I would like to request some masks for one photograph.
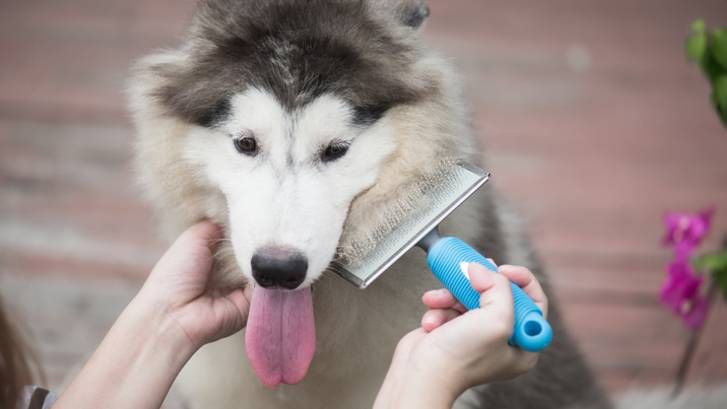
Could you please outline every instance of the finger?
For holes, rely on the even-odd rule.
[[[446,289],[429,290],[422,296],[422,301],[429,309],[453,309],[463,313],[467,310],[462,304],[458,302],[452,294]]]
[[[430,290],[424,293],[422,297],[422,301],[427,307],[432,308],[449,308],[457,302],[453,295],[446,289],[443,288],[441,289]]]
[[[178,238],[173,246],[179,244],[177,243],[191,245],[198,244],[207,246],[211,250],[213,250],[219,240],[222,236],[222,231],[219,226],[207,220],[204,220],[191,226]]]
[[[483,266],[477,263],[470,263],[468,268],[468,272],[471,284],[473,288],[477,291],[481,293],[487,291],[494,286],[495,283],[493,279],[496,274]]]
[[[455,310],[451,309],[433,309],[428,311],[422,316],[421,326],[425,331],[429,332],[437,328],[447,322],[461,315],[461,313]]]
[[[507,277],[511,281],[521,287],[524,291],[543,312],[544,315],[547,319],[548,300],[540,284],[532,272],[528,269],[521,266],[503,265],[499,267],[499,272]]]
[[[505,332],[511,335],[514,320],[513,301],[512,292],[508,278],[504,275],[492,272],[479,265],[470,266],[470,278],[475,289],[481,289],[480,302],[481,309],[487,313],[493,321],[503,325]]]
[[[241,291],[237,290],[223,297],[210,298],[213,315],[212,322],[217,323],[216,330],[212,333],[208,333],[203,341],[206,343],[228,336],[244,328],[247,319],[247,315],[241,315],[239,303],[243,303],[240,299]]]
[[[250,301],[245,294],[243,289],[237,289],[228,294],[226,297],[236,308],[241,318],[243,327],[246,325],[248,314],[249,316]]]
[[[212,250],[213,247],[221,235],[221,231],[218,226],[208,221],[203,221],[190,227],[181,234],[164,254],[157,264],[155,269],[162,270],[168,270],[177,268],[180,260],[187,262],[191,248],[196,253],[206,252],[207,258],[211,258]],[[196,257],[200,254],[194,254]]]

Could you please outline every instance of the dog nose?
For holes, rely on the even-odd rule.
[[[295,249],[284,247],[264,247],[255,252],[251,260],[251,264],[253,277],[259,285],[266,288],[275,287],[280,287],[288,289],[295,289],[304,281],[308,265],[306,257]]]

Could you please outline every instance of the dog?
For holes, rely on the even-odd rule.
[[[420,31],[430,11],[423,2],[415,0],[203,0],[181,47],[147,56],[134,67],[130,88],[130,103],[137,132],[136,162],[139,178],[168,235],[206,217],[224,227],[225,236],[216,255],[212,292],[247,285],[253,286],[251,315],[245,332],[207,346],[195,355],[178,379],[177,388],[191,408],[364,408],[372,406],[398,340],[419,324],[421,293],[439,286],[428,271],[421,254],[407,254],[365,291],[355,288],[328,270],[339,249],[375,233],[388,209],[406,199],[400,194],[441,158],[458,158],[485,165],[471,128],[459,81],[448,62],[421,42]],[[531,372],[514,380],[473,388],[460,397],[455,407],[540,408],[611,408],[563,325],[556,303],[548,316],[555,333],[554,342]],[[529,266],[548,289],[548,283],[515,217],[497,191],[490,186],[469,200],[444,223],[442,230],[464,238],[497,262]],[[293,319],[280,320],[284,312]]]

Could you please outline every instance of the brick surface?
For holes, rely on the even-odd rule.
[[[669,253],[660,247],[661,215],[669,209],[694,209],[717,203],[717,232],[727,232],[727,134],[708,105],[708,86],[698,71],[684,60],[681,46],[690,20],[703,15],[712,25],[727,21],[727,5],[722,1],[642,0],[590,1],[578,0],[460,0],[456,2],[431,2],[432,16],[424,32],[428,41],[450,57],[462,72],[476,127],[486,148],[495,183],[510,196],[527,219],[534,242],[546,262],[569,325],[607,388],[615,392],[638,386],[669,384],[689,333],[658,303],[657,294]],[[151,212],[139,199],[130,166],[132,137],[123,92],[131,61],[159,47],[175,46],[195,7],[193,0],[113,1],[70,0],[54,1],[4,0],[0,5],[0,178],[0,292],[14,315],[29,329],[47,367],[51,385],[59,385],[65,372],[90,352],[133,293],[164,245],[156,238]],[[710,316],[690,374],[690,382],[711,384],[727,381],[727,356],[721,351],[727,341],[727,307],[718,304]],[[706,246],[716,246],[716,236]]]

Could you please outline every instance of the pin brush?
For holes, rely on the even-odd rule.
[[[490,174],[475,166],[461,161],[444,161],[422,179],[423,183],[413,184],[408,194],[412,197],[394,206],[384,218],[384,225],[375,233],[368,234],[365,238],[343,249],[339,258],[332,265],[332,269],[342,277],[362,289],[369,285],[415,245],[426,251],[428,265],[437,279],[468,309],[479,308],[480,294],[471,287],[466,266],[474,262],[496,272],[497,266],[463,241],[455,237],[442,237],[437,228],[443,220],[488,181]],[[552,330],[541,311],[519,286],[511,283],[514,305],[514,328],[509,343],[527,351],[536,352],[545,349],[552,341]]]

